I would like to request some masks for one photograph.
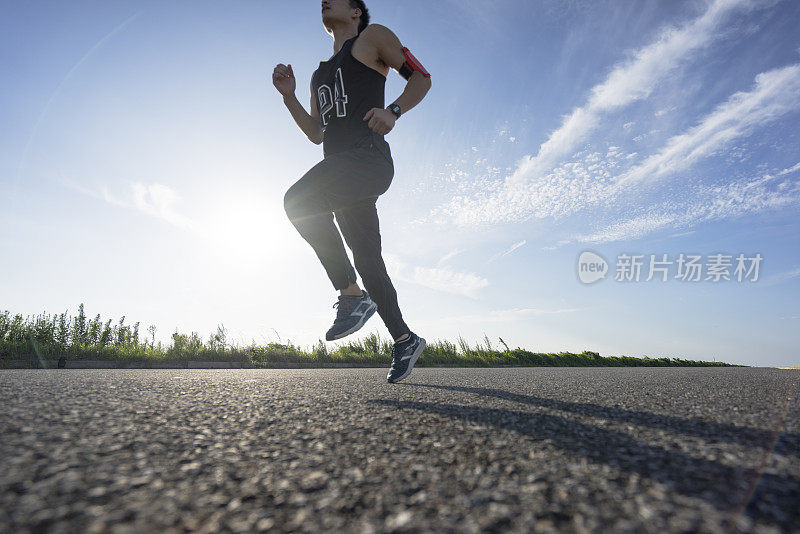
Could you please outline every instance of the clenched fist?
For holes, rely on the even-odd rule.
[[[294,94],[296,87],[296,82],[291,65],[278,64],[275,68],[272,76],[273,84],[282,96],[286,97]]]
[[[388,134],[393,128],[397,117],[387,109],[375,108],[370,109],[362,120],[369,120],[368,126],[372,131],[381,135]]]

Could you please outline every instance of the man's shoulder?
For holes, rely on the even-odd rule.
[[[389,28],[381,24],[377,23],[371,23],[366,26],[364,30],[362,30],[362,33],[366,32],[370,32],[391,31]]]
[[[375,42],[386,39],[395,35],[388,27],[376,23],[372,23],[367,25],[361,33],[367,40]]]

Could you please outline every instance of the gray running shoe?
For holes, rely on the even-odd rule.
[[[397,382],[408,376],[412,370],[417,360],[422,353],[426,345],[425,339],[418,336],[412,331],[407,338],[402,341],[395,343],[392,349],[392,363],[391,368],[387,376],[387,381],[391,383]]]
[[[337,315],[333,324],[326,334],[326,341],[332,341],[344,337],[360,329],[375,312],[377,308],[375,302],[371,300],[367,291],[362,289],[363,296],[352,296],[340,295],[337,302],[332,306],[337,308]]]

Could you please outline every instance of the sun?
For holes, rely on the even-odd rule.
[[[233,193],[227,190],[224,195],[210,201],[211,207],[200,220],[200,230],[208,242],[209,251],[216,258],[227,259],[233,262],[262,263],[276,259],[276,251],[282,250],[291,243],[289,239],[291,227],[282,209],[278,210],[267,206],[260,194],[254,192],[240,191]]]

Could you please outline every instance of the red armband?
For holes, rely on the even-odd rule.
[[[405,61],[399,70],[399,74],[408,80],[415,71],[430,79],[431,76],[421,64],[406,47],[403,47],[404,57],[405,55]]]

